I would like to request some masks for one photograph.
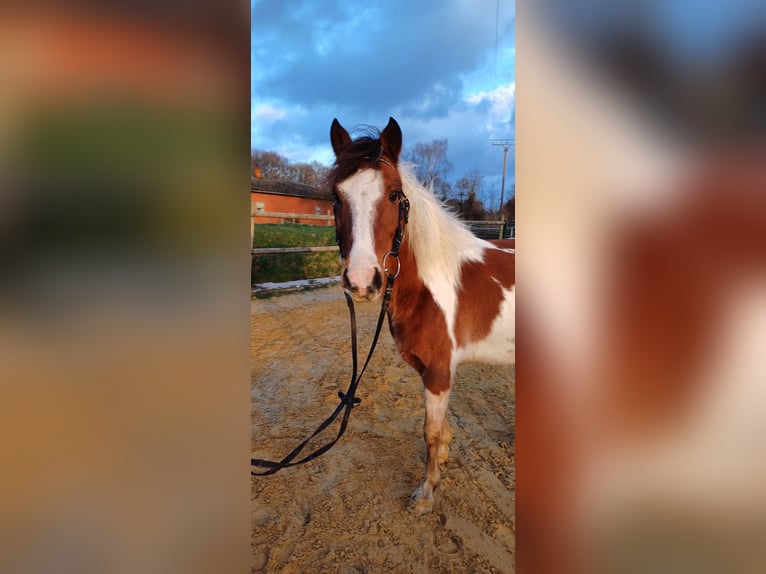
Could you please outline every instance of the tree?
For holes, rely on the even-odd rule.
[[[506,220],[511,221],[515,221],[515,193],[505,204],[503,208],[503,212]]]
[[[274,151],[251,150],[251,169],[260,168],[263,178],[287,181],[304,184],[314,187],[321,187],[328,172],[328,168],[315,161],[308,163],[291,163],[284,157]]]
[[[471,193],[479,194],[482,188],[483,177],[478,169],[475,168],[470,170],[456,182],[456,187],[458,192],[461,192],[467,195]]]
[[[471,192],[466,200],[462,205],[462,215],[465,220],[484,220],[486,216],[486,210],[482,201],[478,199],[475,192]]]
[[[487,210],[487,219],[495,220],[500,219],[500,212],[501,208],[500,203],[500,191],[499,186],[494,183],[483,182],[481,188],[480,196]]]
[[[453,188],[451,183],[446,181],[439,181],[434,187],[434,192],[439,196],[442,201],[446,201],[448,197],[452,196],[453,192]]]
[[[434,140],[430,143],[417,143],[411,151],[404,154],[404,158],[416,165],[416,174],[419,180],[427,186],[433,185],[434,191],[444,199],[447,191],[445,187],[447,174],[452,170],[452,165],[447,158],[448,141],[446,138]]]
[[[328,169],[316,162],[310,163],[302,163],[290,164],[288,168],[287,179],[296,183],[300,183],[314,187],[320,187],[326,174]]]
[[[276,152],[259,150],[251,150],[251,172],[256,168],[260,168],[264,179],[288,179],[289,163],[287,159]]]
[[[470,170],[456,182],[456,188],[460,200],[459,207],[459,211],[462,218],[468,220],[480,220],[484,218],[486,214],[486,210],[482,201],[477,197],[480,193],[482,189],[482,176],[478,169]]]
[[[312,161],[310,165],[311,165],[314,173],[315,183],[311,184],[317,187],[324,185],[330,170],[328,167],[323,165],[316,161]]]

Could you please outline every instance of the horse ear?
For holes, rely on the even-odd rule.
[[[386,153],[394,162],[398,161],[402,146],[402,133],[399,125],[393,117],[390,117],[387,125],[381,134],[381,143]]]
[[[338,156],[339,151],[351,141],[349,134],[345,128],[343,128],[336,117],[333,121],[331,126],[330,137],[333,149],[336,156]]]

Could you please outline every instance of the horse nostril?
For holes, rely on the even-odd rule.
[[[344,289],[349,293],[361,299],[370,299],[380,292],[383,282],[382,275],[379,269],[373,268],[371,273],[350,272],[347,270],[342,271],[342,284]]]
[[[348,276],[347,270],[344,270],[342,274],[342,284],[344,288],[351,292],[355,294],[359,292],[359,286],[355,283],[350,280]]]

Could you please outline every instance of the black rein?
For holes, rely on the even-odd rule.
[[[355,397],[357,386],[374,352],[389,305],[395,279],[399,273],[399,252],[409,213],[409,202],[402,191],[396,191],[389,196],[392,201],[398,201],[399,209],[399,221],[390,252],[385,255],[384,262],[391,255],[396,261],[396,270],[393,274],[385,267],[388,280],[380,312],[371,346],[361,372],[357,375],[358,362],[357,357],[357,333],[355,312],[353,302],[348,293],[344,293],[348,305],[351,325],[352,360],[352,376],[347,392],[338,392],[340,402],[331,415],[306,439],[280,461],[272,461],[251,458],[251,467],[265,468],[266,470],[257,472],[251,469],[251,476],[264,476],[271,475],[284,468],[295,466],[308,462],[322,455],[335,445],[345,432],[353,406],[360,403],[361,399]],[[325,429],[337,418],[342,410],[343,417],[336,437],[310,454],[296,461],[294,460],[311,440]]]

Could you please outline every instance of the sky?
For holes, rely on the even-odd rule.
[[[405,150],[438,139],[448,139],[448,158],[454,167],[447,177],[453,182],[475,168],[482,173],[487,188],[493,188],[499,198],[504,148],[490,144],[492,140],[514,138],[515,82],[515,9],[513,0],[392,0],[380,1],[320,0],[251,0],[251,148],[274,151],[295,162],[317,161],[329,167],[334,158],[329,141],[329,128],[334,117],[354,135],[353,128],[369,125],[382,129],[392,115],[402,128]],[[506,199],[514,179],[513,146],[508,153]]]

